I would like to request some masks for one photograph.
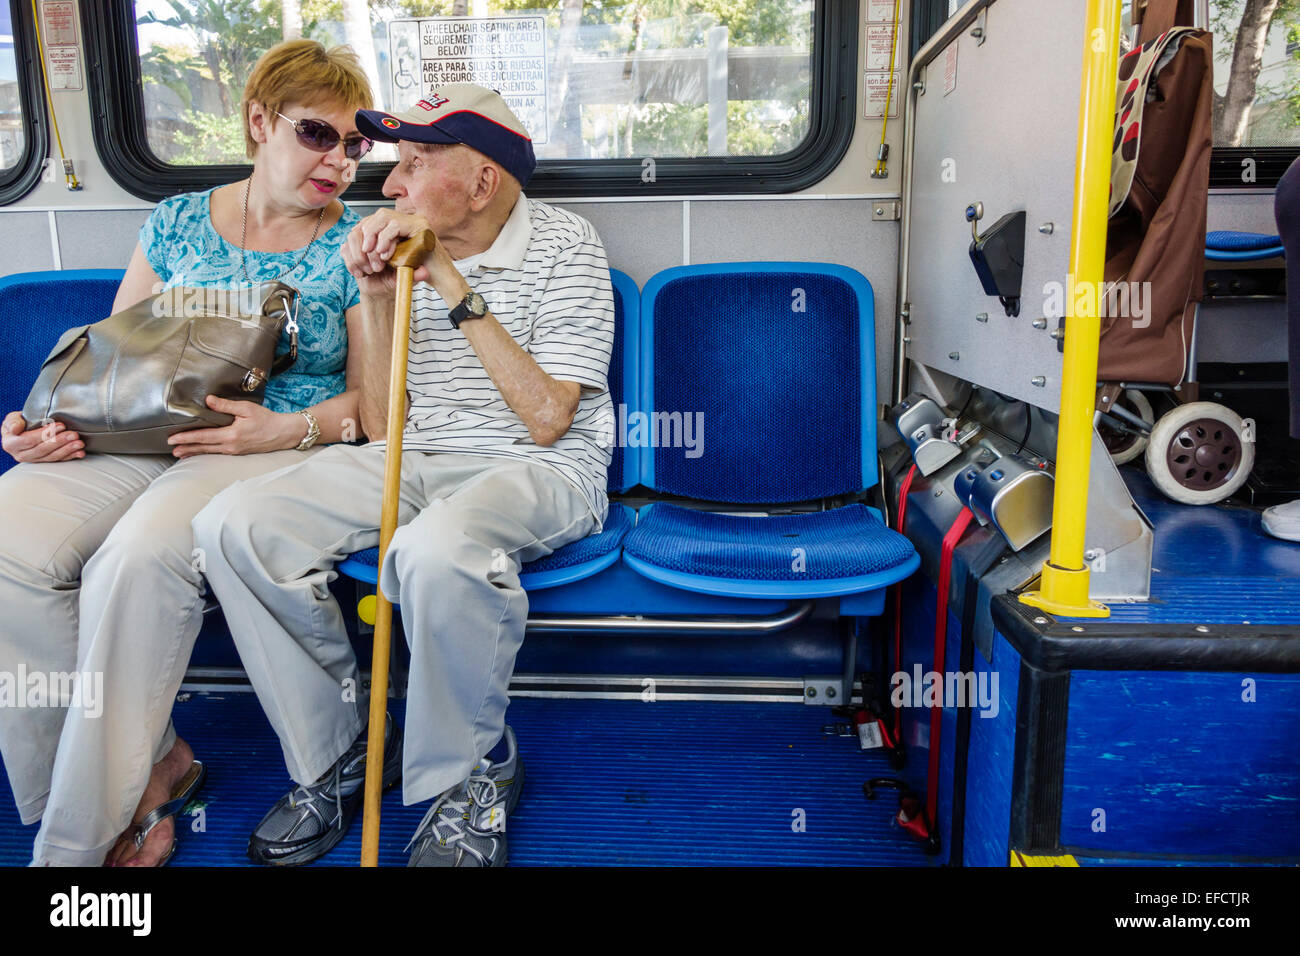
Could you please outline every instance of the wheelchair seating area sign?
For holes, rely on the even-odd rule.
[[[548,142],[546,26],[542,16],[498,17],[441,17],[390,21],[388,25],[389,49],[396,109],[403,109],[447,83],[471,82],[499,92],[538,145]]]

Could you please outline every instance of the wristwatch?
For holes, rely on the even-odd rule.
[[[457,306],[450,311],[449,318],[454,328],[458,328],[464,320],[474,318],[480,318],[488,313],[488,307],[482,296],[471,290],[461,301]]]
[[[304,410],[299,413],[307,420],[308,425],[308,429],[307,433],[300,443],[296,446],[296,450],[302,451],[310,448],[319,440],[321,432],[319,425],[314,415],[308,411]]]

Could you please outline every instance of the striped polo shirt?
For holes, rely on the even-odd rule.
[[[599,526],[607,509],[606,482],[613,438],[613,413],[607,378],[614,337],[613,292],[604,248],[591,223],[576,215],[521,195],[501,231],[487,251],[455,263],[471,287],[483,297],[491,313],[544,371],[556,379],[581,384],[580,404],[569,430],[549,448],[534,443],[522,418],[508,406],[465,336],[451,325],[448,306],[431,286],[420,282],[414,287],[407,381],[410,404],[402,445],[409,450],[523,459],[552,470],[574,485],[588,503]]]

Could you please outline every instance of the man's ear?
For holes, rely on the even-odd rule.
[[[474,182],[470,198],[470,204],[473,211],[477,213],[489,205],[501,186],[501,178],[500,171],[493,163],[484,163],[479,166]]]

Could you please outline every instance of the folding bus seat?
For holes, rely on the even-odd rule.
[[[1206,235],[1206,258],[1215,261],[1250,261],[1267,259],[1286,255],[1280,235],[1232,231],[1212,231]]]
[[[602,531],[565,546],[521,568],[520,581],[525,590],[539,590],[576,582],[596,574],[618,561],[621,544],[635,522],[635,513],[625,505],[611,502]],[[611,269],[615,309],[615,335],[609,373],[609,383],[616,423],[620,404],[637,395],[639,300],[636,284],[624,272]],[[638,460],[632,449],[615,445],[608,474],[607,489],[611,492],[624,491],[638,483]],[[378,547],[354,553],[338,565],[339,572],[367,584],[377,584]]]
[[[21,409],[46,357],[60,336],[70,328],[99,321],[111,314],[113,301],[124,272],[119,269],[91,269],[18,273],[0,278],[0,338],[5,346],[0,351],[0,416]],[[0,475],[16,464],[9,455],[0,455]]]
[[[641,484],[658,492],[695,500],[691,507],[659,500],[643,508],[624,544],[624,562],[641,575],[671,587],[733,598],[788,599],[841,598],[841,613],[868,616],[882,612],[885,587],[910,575],[920,564],[911,542],[885,526],[877,510],[852,501],[877,483],[873,289],[862,275],[841,265],[807,263],[739,263],[678,267],[656,274],[642,292],[641,408],[652,410],[653,438],[642,459]],[[694,447],[684,440],[688,422],[695,424]],[[828,498],[852,502],[827,509]]]

